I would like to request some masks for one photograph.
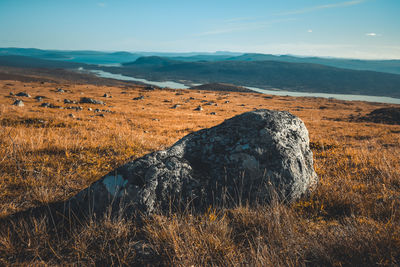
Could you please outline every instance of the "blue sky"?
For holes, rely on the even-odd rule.
[[[204,52],[223,51],[250,52],[360,58],[400,58],[400,0],[228,0],[129,0],[0,0],[0,47],[30,47],[46,49],[123,51],[188,52],[195,51]]]

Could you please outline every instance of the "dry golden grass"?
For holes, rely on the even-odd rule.
[[[114,168],[129,160],[169,146],[188,133],[213,126],[237,114],[259,108],[287,110],[300,117],[305,123],[310,133],[310,140],[320,184],[312,195],[289,206],[274,202],[271,206],[249,207],[240,206],[234,209],[210,209],[204,214],[179,213],[153,216],[140,223],[120,218],[106,218],[72,221],[66,226],[55,225],[48,216],[33,216],[5,221],[0,226],[0,265],[162,265],[195,266],[210,265],[233,266],[237,265],[266,266],[360,266],[377,265],[392,266],[400,264],[400,126],[350,121],[349,116],[363,115],[379,107],[390,106],[384,104],[340,101],[328,99],[283,97],[275,96],[268,98],[261,94],[164,90],[146,91],[139,87],[130,86],[112,87],[88,85],[6,81],[0,81],[0,217],[4,218],[19,211],[68,198]],[[83,106],[83,111],[44,108],[32,97],[40,95],[50,98],[42,101],[61,106]],[[106,101],[106,106],[83,104],[64,104],[62,99],[78,100],[84,96]],[[12,107],[13,97],[8,96],[10,91],[16,92],[25,91],[34,96],[24,99],[25,107]],[[103,118],[89,109],[108,109],[114,113],[105,113]],[[56,94],[55,87],[61,87],[68,92]],[[203,105],[204,111],[193,111],[199,105]],[[203,101],[212,101],[218,105],[206,105]],[[110,94],[113,98],[101,98],[104,93]],[[143,94],[144,100],[131,100]],[[176,104],[182,105],[175,109],[170,108]],[[68,117],[71,112],[76,118]]]

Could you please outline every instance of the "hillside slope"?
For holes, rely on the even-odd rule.
[[[206,62],[185,62],[158,57],[143,57],[133,62],[124,64],[123,67],[102,67],[103,70],[115,73],[120,73],[127,75],[144,77],[148,79],[163,80],[174,80],[185,79],[200,83],[220,82],[264,88],[275,88],[299,91],[331,93],[354,94],[400,97],[400,75],[368,71],[359,71],[330,67],[317,64],[303,63],[293,63],[273,61],[228,61]]]

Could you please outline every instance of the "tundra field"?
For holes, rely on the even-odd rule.
[[[255,93],[245,93],[165,89],[147,90],[144,86],[129,85],[107,86],[62,82],[19,81],[1,80],[0,85],[0,217],[0,265],[97,265],[222,266],[368,266],[374,265],[395,266],[400,264],[400,126],[373,122],[361,119],[375,109],[400,106],[379,103],[351,102],[319,98],[271,96]],[[319,184],[312,194],[290,205],[274,202],[268,206],[249,207],[240,205],[230,209],[213,207],[201,214],[184,211],[167,215],[154,215],[140,222],[122,218],[69,218],[69,227],[59,226],[49,214],[11,217],[11,215],[28,209],[69,198],[116,167],[150,152],[168,147],[190,132],[214,126],[235,115],[260,108],[289,111],[303,120],[309,131],[315,169],[319,177]],[[105,105],[64,103],[64,99],[78,102],[82,96],[105,101]],[[27,92],[31,97],[14,97],[10,93]],[[12,106],[16,99],[23,99],[24,107]],[[43,103],[52,103],[54,107],[39,107]],[[42,102],[35,100],[36,96],[42,96]],[[82,110],[66,109],[81,106]],[[200,105],[203,111],[193,110]],[[65,92],[55,92],[60,88]],[[104,93],[113,97],[103,97]]]

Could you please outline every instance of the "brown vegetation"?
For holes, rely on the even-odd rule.
[[[377,108],[393,106],[384,104],[342,101],[329,99],[270,96],[254,93],[234,93],[182,90],[147,90],[138,86],[98,86],[85,84],[24,82],[0,80],[0,216],[4,218],[19,211],[68,198],[117,166],[152,151],[167,147],[190,132],[215,125],[239,113],[260,108],[287,110],[300,117],[308,128],[317,172],[320,178],[320,184],[312,195],[289,206],[274,202],[271,206],[250,207],[242,206],[229,210],[212,207],[203,214],[193,214],[187,211],[150,217],[140,223],[125,219],[93,218],[87,220],[69,219],[68,227],[57,225],[47,216],[35,216],[2,221],[0,227],[0,264],[47,265],[161,265],[200,266],[204,265],[313,266],[357,266],[378,265],[391,266],[400,264],[400,126],[347,120],[352,116],[362,116]],[[38,95],[46,96],[54,106],[83,106],[83,111],[39,107],[41,103],[33,99]],[[65,98],[78,101],[83,96],[105,101],[105,106],[90,104],[63,104]],[[27,91],[33,98],[23,98],[25,107],[11,106],[15,97],[8,94],[14,92]],[[113,112],[94,112],[95,108],[109,110]],[[59,87],[65,89],[64,93],[54,92]],[[201,112],[193,109],[200,105],[204,108]],[[106,92],[113,98],[101,98]],[[131,100],[143,94],[143,99]]]

